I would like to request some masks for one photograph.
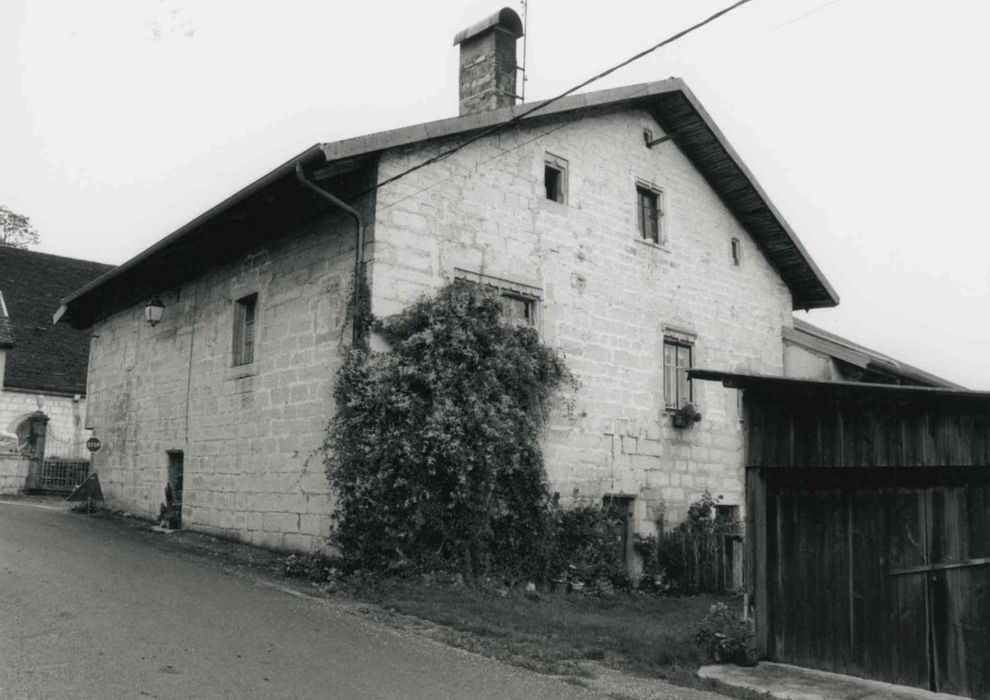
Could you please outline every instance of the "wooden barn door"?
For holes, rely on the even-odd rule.
[[[768,654],[772,660],[973,697],[990,699],[990,581],[990,471],[916,469],[906,484],[888,469],[836,469],[823,478],[818,470],[781,470],[768,481],[767,528]]]

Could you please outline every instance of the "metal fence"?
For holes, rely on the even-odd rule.
[[[27,490],[54,492],[70,492],[88,477],[90,466],[90,454],[85,446],[85,441],[61,440],[48,433],[45,437],[40,454],[36,451],[31,457],[27,485]]]

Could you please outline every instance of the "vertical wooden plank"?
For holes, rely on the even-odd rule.
[[[892,575],[889,572],[924,566],[927,562],[924,490],[919,488],[892,489],[892,504],[887,513],[887,540],[886,555],[889,563],[884,573],[891,579],[894,607],[887,643],[896,646],[892,660],[892,681],[898,683],[928,689],[929,647],[927,613],[927,573]]]
[[[751,604],[754,608],[756,631],[756,647],[759,658],[765,658],[768,653],[769,616],[767,588],[768,531],[767,526],[767,486],[761,470],[757,468],[749,468],[746,472],[747,506],[747,534],[746,538],[747,554],[747,587]]]

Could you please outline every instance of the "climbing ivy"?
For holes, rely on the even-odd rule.
[[[329,479],[338,499],[332,536],[347,567],[378,570],[454,570],[468,575],[538,576],[546,566],[552,531],[554,505],[547,491],[540,439],[555,388],[570,377],[560,356],[541,344],[535,329],[505,323],[501,297],[493,290],[460,280],[443,288],[434,298],[424,298],[396,316],[376,323],[375,329],[390,344],[390,352],[351,351],[337,376],[334,394],[337,411],[328,428],[324,454]]]

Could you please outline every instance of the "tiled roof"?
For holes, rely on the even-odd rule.
[[[13,346],[13,335],[11,325],[7,313],[2,291],[0,289],[0,349],[6,349]]]
[[[52,318],[63,297],[112,268],[105,264],[0,246],[0,287],[7,313],[6,319],[0,313],[0,347],[8,340],[3,387],[8,388],[75,394],[85,393],[89,343],[89,333],[71,328],[65,324],[53,325]]]
[[[290,226],[257,226],[255,221],[284,219],[288,211],[299,217],[325,215],[325,205],[303,189],[296,179],[297,163],[308,170],[321,169],[340,175],[370,168],[374,157],[384,151],[442,139],[466,138],[507,123],[537,108],[537,101],[316,145],[275,169],[99,279],[65,297],[62,319],[80,329],[202,273],[223,259],[261,242],[264,235],[281,235]],[[807,251],[697,99],[679,78],[574,95],[552,102],[520,123],[527,124],[549,119],[578,119],[597,110],[640,109],[649,112],[699,171],[760,247],[790,289],[795,310],[836,306],[840,298],[813,261]],[[344,199],[359,193],[337,192]]]

